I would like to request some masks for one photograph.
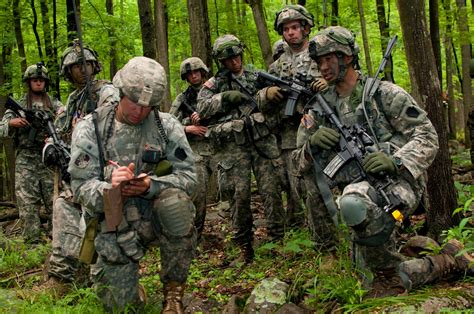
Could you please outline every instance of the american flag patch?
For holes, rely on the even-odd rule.
[[[301,125],[308,129],[312,128],[315,124],[315,121],[313,117],[309,114],[304,114],[301,120]]]

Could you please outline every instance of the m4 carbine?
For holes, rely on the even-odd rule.
[[[267,73],[259,71],[256,72],[257,78],[257,82],[263,86],[277,86],[281,88],[288,96],[288,98],[285,109],[285,116],[293,116],[296,104],[296,103],[300,97],[305,96],[309,99],[313,97],[314,93],[303,84],[296,81],[289,82]]]
[[[370,185],[374,187],[384,203],[384,211],[393,217],[394,221],[402,222],[407,212],[407,208],[400,199],[399,195],[392,191],[391,186],[393,182],[388,175],[384,175],[379,178],[369,174],[363,169],[363,162],[364,158],[374,143],[373,139],[369,136],[361,126],[356,124],[349,127],[342,124],[335,113],[320,93],[315,93],[315,100],[312,104],[312,109],[328,119],[331,124],[335,127],[341,135],[339,143],[340,150],[337,155],[326,167],[322,172],[331,179],[344,165],[353,160],[358,168],[359,177],[355,181],[367,181]]]
[[[42,110],[31,110],[25,109],[12,98],[8,97],[5,106],[6,109],[10,109],[19,117],[25,118],[32,127],[38,130],[42,129],[46,129],[48,136],[52,139],[53,143],[47,143],[43,149],[43,161],[47,166],[51,166],[55,165],[59,167],[63,180],[69,181],[69,175],[67,170],[70,159],[70,149],[58,135],[52,119],[48,113]]]

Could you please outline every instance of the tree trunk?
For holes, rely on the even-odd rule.
[[[456,123],[456,104],[454,96],[454,88],[453,77],[454,73],[453,66],[452,38],[453,34],[453,18],[451,4],[451,0],[444,0],[442,1],[446,17],[446,30],[444,40],[444,44],[446,59],[446,88],[447,92],[448,112],[448,139],[456,139],[456,134],[457,130]]]
[[[451,169],[451,162],[449,154],[445,124],[443,120],[440,82],[437,77],[437,71],[432,47],[429,38],[423,0],[415,0],[409,1],[397,0],[397,5],[399,10],[400,20],[404,41],[408,66],[412,85],[412,92],[414,97],[421,106],[425,106],[429,116],[438,134],[440,148],[432,166],[428,169],[428,180],[427,189],[430,201],[430,207],[427,211],[428,235],[437,240],[441,232],[451,227],[458,222],[450,216],[457,206],[456,195]],[[420,59],[420,51],[424,53]]]
[[[33,15],[32,29],[35,36],[35,37],[37,44],[39,59],[40,60],[44,60],[43,57],[42,47],[40,38],[38,33],[37,26],[37,15],[35,6],[35,2],[34,0],[30,0],[30,3]]]
[[[357,0],[360,19],[362,35],[363,43],[364,47],[364,51],[366,62],[367,72],[369,76],[373,75],[372,65],[370,55],[370,51],[368,41],[366,26],[366,22],[364,14],[363,3],[362,5],[362,0]]]
[[[267,67],[272,63],[273,63],[272,50],[269,36],[266,22],[264,16],[263,9],[262,0],[251,0],[247,2],[251,7],[253,14],[255,23],[257,28],[257,32],[262,53],[263,58]]]
[[[57,64],[57,58],[53,50],[52,38],[51,31],[49,13],[48,5],[46,0],[40,0],[41,10],[41,14],[43,23],[43,29],[44,41],[46,60],[46,65],[48,69],[48,73],[50,80],[50,85],[54,88],[54,83],[58,78],[59,74]],[[56,96],[56,91],[53,89],[52,95]]]
[[[462,87],[464,110],[464,123],[463,127],[465,128],[465,146],[471,148],[471,162],[474,162],[474,146],[471,140],[469,126],[466,126],[466,122],[469,121],[470,128],[474,128],[474,113],[469,120],[472,109],[471,106],[472,91],[470,73],[471,50],[470,43],[470,37],[467,13],[467,8],[465,5],[465,0],[456,0],[456,4],[458,8],[458,18],[457,18],[460,37],[461,52],[462,58]]]
[[[111,80],[114,77],[118,69],[117,68],[117,57],[116,52],[117,40],[115,37],[115,28],[113,24],[109,26],[109,28],[108,32],[110,47],[109,53],[110,55],[110,66],[109,73]],[[112,16],[114,15],[114,5],[113,0],[106,0],[106,10],[109,15]]]
[[[327,1],[329,0],[323,0],[322,9],[323,19],[323,23],[322,27],[325,28],[329,26],[328,21],[329,17]]]
[[[21,19],[19,7],[19,0],[13,0],[13,7],[12,5],[13,13],[13,20],[15,35],[17,43],[18,49],[18,53],[21,60],[20,62],[21,68],[21,72],[23,73],[25,72],[27,67],[27,63],[22,33],[21,24]]]
[[[67,28],[68,40],[69,44],[71,42],[78,37],[77,32],[78,26],[77,28],[76,21],[74,11],[74,1],[75,1],[75,4],[79,23],[81,23],[80,8],[80,0],[72,0],[66,0],[67,14]]]
[[[168,82],[164,97],[160,106],[160,110],[164,112],[168,112],[170,108],[171,104],[170,83],[169,56],[168,58],[168,16],[165,1],[161,0],[155,0],[155,12],[156,28],[155,32],[157,37],[156,44],[157,42],[157,59],[159,63],[163,66],[166,72]]]
[[[387,47],[390,37],[389,29],[389,25],[386,18],[385,11],[384,0],[376,0],[377,10],[377,16],[380,34],[381,36],[381,41],[382,55],[386,51]],[[392,55],[388,58],[384,71],[384,79],[391,82],[395,83],[393,72],[393,68]]]
[[[212,52],[210,30],[208,11],[207,0],[188,0],[187,3],[189,22],[190,36],[191,41],[192,55],[201,58],[206,65],[212,70]]]
[[[52,81],[50,85],[54,86],[54,90],[56,91],[55,95],[59,100],[60,98],[60,81],[59,72],[58,51],[58,34],[57,15],[57,11],[56,0],[53,0],[53,54],[53,59],[55,64],[54,68],[56,69],[56,73],[58,73],[53,83]]]
[[[152,8],[151,10],[150,0],[137,0],[138,5],[141,33],[142,41],[143,55],[156,60],[155,30],[155,25],[153,19]]]
[[[240,30],[236,30],[236,22],[234,13],[233,2],[232,0],[226,0],[226,9],[225,9],[227,24],[227,32],[229,33],[238,35],[238,31]]]
[[[439,4],[439,0],[429,0],[429,16],[430,36],[431,42],[433,49],[435,61],[437,69],[438,78],[441,83],[443,81],[442,76],[441,53],[440,41],[439,24],[439,10],[438,8]],[[441,88],[442,90],[442,83]]]
[[[332,7],[331,24],[333,26],[339,25],[338,24],[338,18],[339,20],[338,11],[338,0],[333,0],[331,1]]]

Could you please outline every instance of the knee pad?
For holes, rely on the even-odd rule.
[[[175,237],[181,237],[189,235],[191,233],[194,226],[195,208],[189,196],[183,191],[179,189],[175,189],[168,189],[162,192],[153,204],[153,218],[155,226],[165,234]]]
[[[368,210],[367,206],[359,196],[353,195],[343,195],[339,200],[339,206],[343,220],[345,221],[348,226],[353,227],[358,225],[362,223],[366,219]]]

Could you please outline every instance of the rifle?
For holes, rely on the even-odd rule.
[[[314,95],[314,92],[309,89],[301,83],[299,83],[296,81],[289,82],[267,73],[259,71],[257,71],[257,81],[264,86],[277,86],[283,89],[288,94],[288,98],[285,109],[285,116],[293,116],[297,100],[303,95],[311,99]]]
[[[183,101],[178,109],[180,111],[185,115],[190,118],[192,114],[197,111],[197,110],[192,107],[189,102],[190,101],[196,101],[197,97],[197,93],[190,85],[183,93],[184,97]],[[209,124],[209,120],[207,119],[201,119],[199,125],[206,126],[210,125]]]
[[[61,172],[63,180],[69,181],[69,175],[67,170],[70,159],[70,149],[58,135],[52,119],[48,113],[42,110],[31,110],[25,109],[12,98],[8,97],[4,108],[12,110],[17,115],[26,119],[32,127],[38,130],[42,129],[46,129],[47,133],[52,138],[53,143],[47,143],[43,149],[43,162],[48,166],[54,164],[58,166]]]
[[[393,182],[387,174],[380,178],[366,173],[363,167],[363,160],[367,153],[371,152],[371,146],[374,145],[374,140],[366,133],[364,128],[357,124],[350,127],[343,125],[335,113],[320,93],[315,94],[315,102],[312,109],[327,118],[331,124],[335,126],[338,131],[341,135],[339,143],[339,151],[335,158],[327,165],[323,172],[327,176],[331,178],[345,165],[354,160],[358,169],[359,177],[353,182],[366,181],[374,187],[384,203],[383,211],[393,218],[389,223],[386,237],[390,236],[391,231],[395,225],[395,221],[402,222],[407,212],[407,208],[400,199],[399,195],[391,190],[391,186]],[[315,164],[317,170],[320,166]]]

